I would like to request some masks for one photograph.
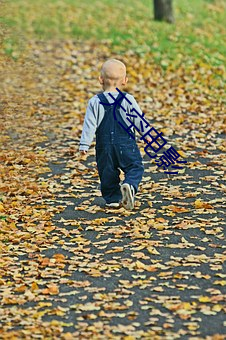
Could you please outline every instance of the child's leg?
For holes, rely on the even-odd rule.
[[[102,195],[106,202],[106,203],[119,202],[122,197],[119,184],[120,182],[120,171],[118,167],[117,157],[115,157],[114,150],[111,144],[102,148],[98,148],[96,151],[96,155],[97,165],[99,175],[101,184],[101,191]]]
[[[135,190],[135,194],[137,193],[139,184],[141,182],[144,171],[144,167],[142,163],[142,158],[139,150],[137,146],[138,145],[132,144],[134,145],[120,145],[118,157],[119,157],[120,168],[122,169],[125,175],[125,179],[124,179],[123,183],[127,183],[133,186]]]

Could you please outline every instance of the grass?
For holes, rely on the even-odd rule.
[[[16,41],[22,34],[24,38],[47,39],[61,39],[70,38],[84,40],[94,40],[101,41],[105,38],[111,42],[113,51],[123,51],[132,49],[141,54],[149,51],[153,52],[154,58],[159,61],[175,60],[179,61],[189,59],[206,58],[206,62],[216,65],[223,65],[226,53],[225,40],[226,4],[224,0],[174,0],[174,7],[176,22],[172,25],[162,22],[157,22],[153,20],[152,0],[125,0],[118,2],[111,0],[85,0],[81,1],[75,0],[9,0],[0,12],[5,14],[0,16],[0,24],[7,26],[10,32],[10,38],[5,38],[4,43],[5,52],[13,56],[15,46],[9,41]]]

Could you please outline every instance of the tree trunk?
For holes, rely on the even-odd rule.
[[[157,20],[162,21],[166,21],[170,23],[174,22],[172,0],[154,0],[154,19]]]

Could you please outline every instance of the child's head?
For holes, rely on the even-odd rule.
[[[100,83],[102,86],[104,90],[115,90],[116,87],[119,88],[123,85],[126,85],[128,79],[126,76],[126,66],[120,61],[116,59],[109,59],[102,65],[101,72],[99,79]]]

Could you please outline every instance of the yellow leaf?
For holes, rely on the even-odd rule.
[[[83,237],[79,236],[78,237],[71,239],[70,242],[74,242],[81,243],[79,242],[84,243],[85,239]]]
[[[138,259],[136,262],[136,267],[139,269],[146,269],[146,265],[140,261]]]
[[[159,255],[161,254],[153,247],[148,247],[147,249],[150,254]]]
[[[214,207],[208,203],[201,201],[203,200],[197,199],[194,203],[196,209],[204,208],[205,209],[210,209]]]
[[[203,303],[207,302],[211,302],[211,299],[207,296],[202,296],[199,298],[199,302],[205,302]]]
[[[33,318],[37,319],[42,317],[44,315],[52,311],[50,310],[52,309],[45,309],[47,310],[40,311],[33,314]]]
[[[111,249],[105,252],[106,254],[109,253],[121,252],[125,249],[122,247],[117,247],[113,249]]]
[[[65,333],[61,335],[62,337],[62,339],[67,340],[74,340],[74,336],[70,333],[68,332],[66,333]]]
[[[48,302],[39,302],[38,304],[38,308],[49,307],[53,306],[52,305],[52,303]]]
[[[161,231],[162,230],[166,229],[167,227],[163,225],[157,224],[159,225],[155,225],[154,228]],[[174,215],[173,212],[172,214]]]
[[[186,154],[182,151],[181,150],[177,150],[178,153],[184,158],[186,158]]]
[[[13,229],[17,227],[16,226],[15,222],[11,222],[9,226],[9,227]]]
[[[92,224],[97,225],[102,225],[107,222],[108,222],[108,218],[100,218],[98,219],[94,219],[92,222]]]
[[[224,306],[220,305],[221,304],[217,304],[213,306],[212,310],[217,312],[221,312],[219,311],[223,310]]]
[[[187,310],[191,310],[193,308],[191,304],[188,302],[184,302],[183,304],[182,302],[183,309]]]
[[[215,283],[213,284],[219,284],[217,285],[225,286],[226,284],[226,280],[223,280],[219,281],[221,280],[217,280],[213,282]]]
[[[162,292],[164,291],[162,287],[160,286],[152,288],[153,291]]]
[[[195,323],[189,323],[187,327],[188,327],[188,329],[192,331],[193,330],[197,330],[195,329],[199,328],[198,324],[194,322]]]

